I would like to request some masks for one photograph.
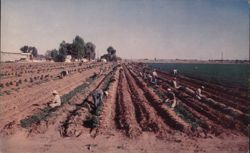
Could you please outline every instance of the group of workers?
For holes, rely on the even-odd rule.
[[[169,88],[168,88],[166,93],[165,93],[167,98],[164,101],[164,103],[169,103],[171,107],[171,108],[175,108],[178,104],[176,96],[174,91],[172,90],[181,90],[184,88],[192,92],[197,96],[195,97],[201,100],[202,95],[202,91],[204,88],[204,86],[202,86],[195,91],[192,90],[186,87],[184,87],[178,84],[176,76],[177,76],[177,69],[174,69],[173,72],[174,78],[172,81],[173,89]],[[104,95],[107,96],[109,92],[99,89],[94,91],[91,93],[93,101],[92,102],[92,107],[95,111],[103,102],[103,97]],[[153,84],[157,84],[158,75],[155,68],[150,74],[150,72],[146,72],[146,70],[144,69],[142,70],[144,71],[139,73],[142,78],[149,83]],[[47,104],[52,108],[55,108],[62,105],[61,99],[59,93],[55,90],[53,90],[52,94],[54,99]]]
[[[203,96],[202,93],[201,93],[204,88],[204,86],[202,86],[195,91],[192,90],[187,87],[182,86],[178,84],[177,79],[178,71],[176,68],[172,70],[172,75],[173,73],[174,79],[172,81],[173,88],[177,90],[187,89],[194,93],[197,99],[198,98],[200,101],[202,96]],[[155,68],[152,72],[146,72],[146,70],[144,67],[142,72],[139,72],[140,76],[147,82],[151,84],[157,84],[158,75]],[[171,104],[171,108],[175,108],[178,104],[175,93],[171,88],[168,88],[166,94],[167,99],[165,99],[164,103],[169,103]]]
[[[149,82],[147,83],[157,84],[157,78],[158,76],[155,68],[152,73],[146,72],[145,68],[144,70],[143,68],[143,72],[140,72],[140,76],[145,80]]]
[[[102,89],[98,89],[96,90],[91,93],[93,101],[93,107],[91,108],[96,109],[103,101],[103,95],[108,95],[108,92],[106,91],[100,90]],[[61,106],[62,102],[61,103],[61,98],[59,94],[56,90],[54,90],[52,91],[53,99],[50,101],[49,101],[47,105],[51,107],[51,108],[55,108],[59,106]],[[62,78],[63,78],[69,74],[68,70],[65,69],[65,67],[61,67],[60,70],[59,77]],[[95,71],[94,73],[92,77],[92,78],[96,78],[97,76],[97,75],[101,75],[106,71],[106,67],[101,66],[99,73],[100,74],[97,74]]]
[[[100,103],[102,103],[102,99],[103,95],[107,95],[108,94],[107,91],[104,92],[100,90],[95,90],[97,91],[92,92],[92,96],[94,103],[95,106],[98,107],[96,106]],[[53,108],[57,107],[61,105],[61,99],[59,93],[55,90],[52,91],[53,98],[54,99],[49,102],[48,101],[48,106],[52,107]],[[69,73],[69,72],[63,65],[60,69],[60,71],[57,77],[61,78],[62,79],[68,75]],[[90,77],[95,78],[99,75],[105,74],[103,73],[108,69],[102,65],[101,66],[98,73],[94,72],[93,76]],[[88,65],[87,68],[89,68],[93,66],[94,65]],[[83,60],[80,64],[80,67],[83,63]]]

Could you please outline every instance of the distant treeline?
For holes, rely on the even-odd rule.
[[[90,60],[94,60],[96,57],[96,47],[94,43],[90,42],[85,43],[83,39],[79,36],[76,36],[73,40],[73,42],[71,43],[65,42],[64,40],[60,43],[58,51],[57,49],[47,50],[45,54],[45,58],[48,60],[52,60],[56,62],[63,62],[65,61],[67,56],[70,55],[73,61],[77,59],[77,60],[81,60],[84,58]],[[101,58],[101,59],[105,59],[108,61],[116,61],[122,59],[118,57],[117,58],[116,51],[112,46],[109,46],[107,49],[107,54],[102,55]],[[30,53],[35,57],[39,56],[38,55],[38,52],[36,48],[34,47],[30,47],[26,45],[19,49],[23,52],[26,53]]]
[[[85,43],[83,39],[79,36],[77,36],[74,38],[72,43],[68,43],[64,41],[61,42],[59,46],[59,50],[56,49],[48,50],[45,55],[47,59],[51,59],[55,61],[56,62],[64,62],[66,58],[67,55],[70,55],[73,61],[77,59],[78,60],[80,60],[84,58],[90,60],[94,60],[96,57],[96,47],[94,43],[90,42]],[[109,46],[107,50],[108,52],[109,53],[102,56],[101,57],[101,58],[105,58],[108,61],[112,61],[117,60],[116,51],[113,47]]]

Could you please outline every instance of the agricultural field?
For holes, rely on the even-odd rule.
[[[90,152],[126,153],[124,152],[149,153],[175,152],[188,153],[198,152],[207,153],[244,153],[248,151],[248,134],[249,106],[246,89],[229,87],[196,79],[185,75],[177,75],[177,82],[184,88],[178,89],[174,88],[172,82],[175,77],[161,70],[157,70],[158,76],[157,83],[153,84],[139,74],[143,71],[151,73],[153,68],[141,63],[104,63],[98,62],[76,63],[18,63],[1,64],[0,119],[0,153],[46,153],[63,152],[67,153]],[[108,91],[108,95],[104,96],[103,103],[96,110],[90,107],[93,102],[90,94],[97,89]],[[54,110],[46,105],[52,97],[52,90],[57,90],[61,97],[62,105]],[[171,108],[169,103],[164,103],[169,88],[175,93],[178,104],[176,108]],[[205,86],[202,98],[196,98],[194,91],[201,86]],[[70,73],[62,79],[58,75],[63,68]]]
[[[234,87],[245,88],[245,90],[248,86],[248,80],[250,71],[249,66],[249,64],[204,64],[195,64],[191,63],[187,64],[179,63],[149,63],[148,65],[152,68],[156,68],[165,72],[170,73],[173,69],[177,69],[178,70],[180,74],[205,81],[223,85],[225,86]]]

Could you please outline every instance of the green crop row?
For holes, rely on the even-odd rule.
[[[21,123],[21,127],[26,128],[30,127],[33,123],[37,123],[41,121],[42,120],[46,119],[46,118],[49,114],[59,108],[52,108],[48,106],[43,109],[42,110],[42,111],[38,113],[21,120],[20,123]],[[74,96],[78,93],[84,91],[93,81],[97,79],[98,78],[95,78],[89,77],[83,84],[77,87],[71,91],[69,93],[62,96],[61,95],[61,99],[62,105],[60,107],[64,104],[66,103]]]

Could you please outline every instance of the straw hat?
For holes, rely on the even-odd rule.
[[[108,95],[108,91],[104,91],[104,93],[107,97]]]
[[[57,96],[58,92],[55,90],[53,90],[52,94],[56,94]]]

